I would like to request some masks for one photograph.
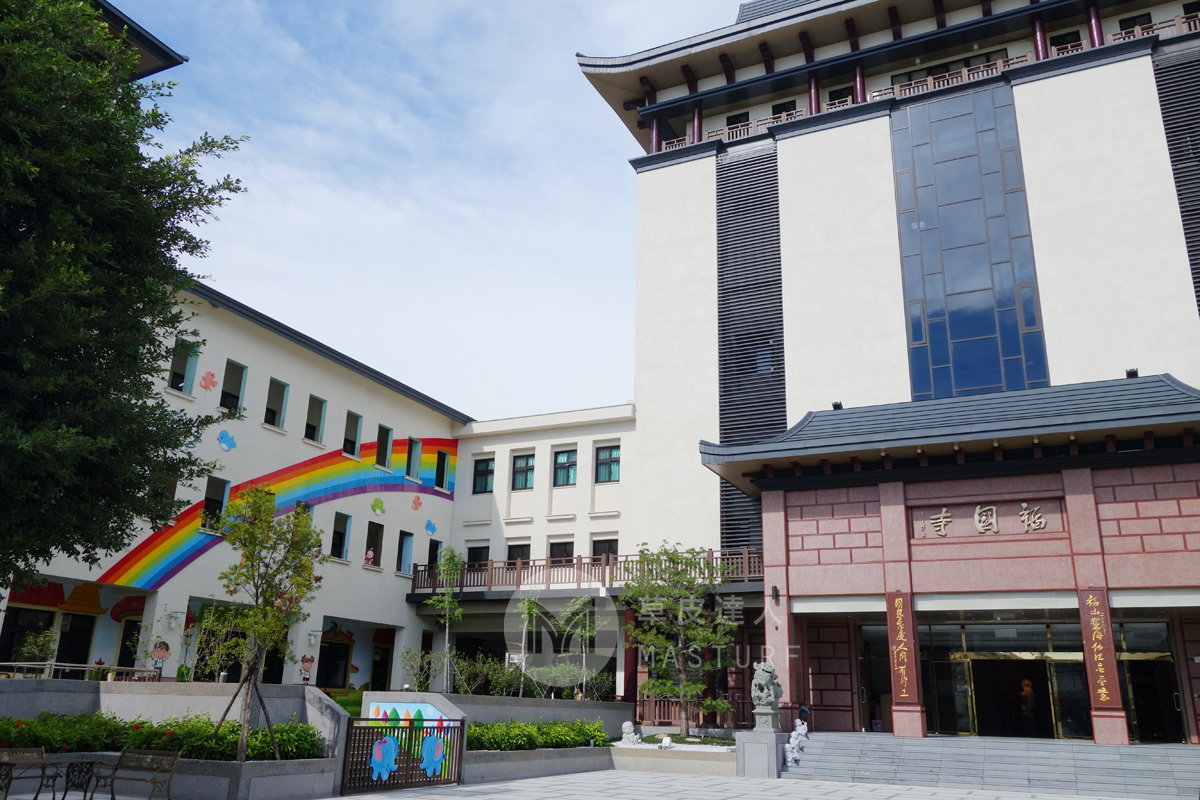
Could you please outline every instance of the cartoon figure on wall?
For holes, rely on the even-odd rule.
[[[150,656],[153,660],[153,669],[158,674],[160,681],[163,670],[165,660],[170,656],[170,651],[168,643],[160,640],[156,644],[154,649],[151,651]]]
[[[414,511],[416,511],[420,509],[422,505],[422,498],[417,494],[414,498],[411,506]]]
[[[387,780],[392,772],[396,771],[399,747],[396,736],[387,736],[375,742],[372,748],[371,757],[367,759],[367,763],[372,769],[372,780]]]
[[[425,524],[425,529],[430,535],[435,534],[437,530],[435,524],[431,520],[427,520]]]
[[[315,658],[309,654],[301,657],[300,661],[301,667],[301,676],[303,684],[308,684],[310,680],[312,667],[315,662]]]
[[[432,777],[437,772],[448,757],[444,742],[434,734],[429,734],[424,739],[421,746],[422,762],[418,768],[425,770],[428,777]]]
[[[209,392],[218,385],[218,383],[213,372],[207,370],[201,378],[199,385],[205,392]]]
[[[365,554],[364,563],[366,565],[374,566],[375,557],[374,548],[368,547]]]
[[[382,516],[385,512],[384,504],[382,500],[377,497],[373,501],[370,507],[376,516]]]
[[[227,452],[235,448],[237,444],[233,436],[226,430],[222,429],[218,435],[218,443],[221,449]]]

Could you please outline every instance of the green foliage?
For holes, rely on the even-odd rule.
[[[410,690],[422,692],[429,691],[433,681],[441,672],[443,661],[442,655],[429,652],[424,652],[418,648],[410,646],[401,650],[400,659],[404,674],[411,680]]]
[[[438,563],[438,584],[442,589],[434,593],[425,603],[437,610],[439,619],[445,630],[445,647],[440,656],[446,674],[442,691],[450,692],[452,684],[451,678],[453,670],[452,655],[449,643],[449,623],[461,621],[462,612],[453,587],[459,582],[462,571],[465,567],[465,558],[452,547],[444,546],[439,550]]]
[[[31,662],[47,662],[52,660],[54,656],[56,640],[56,634],[53,627],[44,631],[37,633],[31,631],[26,633],[17,649],[16,654],[18,661]]]
[[[47,752],[113,752],[124,748],[181,751],[181,757],[231,762],[236,754],[242,728],[237,722],[227,720],[216,733],[213,721],[206,715],[172,718],[155,723],[139,719],[127,721],[105,714],[79,715],[56,715],[46,712],[33,719],[0,718],[0,747],[44,747]],[[324,753],[324,744],[317,730],[311,725],[295,722],[294,717],[290,722],[274,725],[275,735],[283,759],[319,758]],[[249,733],[248,760],[267,760],[275,758],[267,729],[256,729]]]
[[[507,686],[506,676],[496,674],[508,672],[503,661],[479,652],[472,658],[455,649],[452,653],[452,661],[454,672],[455,692],[462,694],[489,694],[494,686]]]
[[[571,722],[529,723],[511,721],[504,723],[485,724],[473,722],[469,723],[467,734],[467,750],[529,750],[543,748],[569,748],[586,746],[590,743],[596,746],[607,746],[610,740],[598,718],[594,723],[578,720]]]
[[[638,569],[625,586],[619,602],[635,612],[635,619],[626,625],[627,647],[641,647],[651,665],[652,679],[638,687],[643,694],[677,699],[682,709],[701,696],[705,688],[704,673],[721,667],[728,663],[736,623],[721,614],[715,602],[715,591],[727,581],[727,570],[718,562],[711,562],[706,552],[697,548],[679,549],[664,542],[656,551],[643,544],[639,549]],[[709,712],[728,712],[733,708],[723,700],[708,698],[700,701],[700,707]],[[687,714],[680,714],[680,735],[687,737],[689,728]]]
[[[141,517],[159,529],[186,505],[172,496],[173,483],[191,483],[213,469],[185,448],[221,417],[192,415],[171,408],[161,395],[163,368],[176,350],[194,352],[201,344],[177,298],[195,279],[179,262],[179,256],[203,257],[209,245],[196,231],[241,185],[229,176],[208,184],[200,175],[204,162],[238,150],[238,140],[204,136],[180,152],[163,154],[157,137],[171,121],[155,102],[170,92],[167,83],[129,81],[137,63],[136,51],[111,32],[96,4],[71,0],[0,0],[0,255],[0,481],[6,500],[0,507],[0,588],[30,580],[40,566],[60,554],[91,564],[131,543]]]

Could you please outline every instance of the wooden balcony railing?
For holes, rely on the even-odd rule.
[[[1085,49],[1082,41],[1051,47],[1051,57],[1058,57],[1075,53],[1081,52]]]
[[[519,590],[523,588],[535,588],[600,586],[607,587],[619,585],[638,574],[642,563],[637,555],[604,556],[481,562],[467,564],[454,581],[439,581],[437,565],[414,565],[413,592],[432,591],[438,588],[452,588],[463,591]],[[762,551],[744,548],[739,550],[709,551],[706,569],[723,569],[729,582],[747,582],[761,580],[763,576]]]
[[[752,701],[742,692],[724,693],[719,696],[733,706],[734,712],[708,715],[701,712],[697,702],[688,703],[688,725],[694,729],[704,722],[723,728],[746,728],[755,726]],[[637,717],[643,726],[677,726],[680,721],[680,702],[675,699],[643,696],[639,694],[637,701]],[[780,707],[780,724],[784,731],[792,731],[799,711],[795,704],[785,704]]]
[[[663,151],[669,151],[681,148],[686,146],[689,144],[688,137],[685,136],[663,142],[662,147]]]
[[[1109,44],[1125,41],[1155,34],[1166,37],[1184,34],[1200,30],[1200,12],[1172,18],[1161,22],[1137,27],[1107,35],[1107,40]]]
[[[853,97],[845,97],[837,100],[824,103],[823,110],[826,112],[842,108],[848,107],[853,104]]]
[[[802,108],[769,117],[729,126],[708,131],[705,136],[705,141],[720,140],[733,141],[766,132],[769,127],[785,122],[788,122],[805,117],[806,113]]]

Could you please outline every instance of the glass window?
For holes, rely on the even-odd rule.
[[[950,362],[949,340],[946,320],[938,319],[929,323],[930,352],[931,364],[935,367],[948,366]]]
[[[936,179],[934,174],[932,148],[928,143],[913,148],[914,177],[918,188],[932,185]]]
[[[376,451],[375,462],[377,466],[388,468],[390,467],[391,455],[392,429],[379,425],[377,431]]]
[[[198,357],[197,351],[198,345],[176,336],[168,378],[168,388],[191,395],[193,389],[194,379]]]
[[[1140,26],[1148,26],[1152,24],[1152,18],[1150,13],[1146,13],[1119,19],[1119,30],[1126,31],[1133,29]]]
[[[335,515],[330,551],[330,555],[335,558],[345,559],[352,519],[349,515],[337,511]]]
[[[937,196],[939,203],[945,204],[982,198],[980,163],[979,157],[972,156],[962,159],[940,162],[934,167]]]
[[[1031,382],[1043,381],[1048,380],[1048,371],[1044,347],[1043,334],[1039,331],[1022,334],[1022,342],[1025,353],[1025,362],[1027,378]]]
[[[266,406],[264,413],[264,423],[282,429],[285,424],[286,403],[289,385],[271,377],[269,382]]]
[[[932,386],[930,373],[929,352],[928,347],[916,347],[910,349],[911,375],[914,395],[925,394],[932,394]]]
[[[492,493],[495,467],[495,458],[475,459],[474,467],[473,494],[479,494]]]
[[[1038,325],[1035,304],[1033,286],[1023,286],[1020,291],[1021,297],[1021,306],[1024,328],[1034,328]]]
[[[1001,155],[1001,159],[1006,190],[1016,189],[1020,189],[1022,184],[1021,171],[1017,162],[1018,157],[1015,149],[1004,150]]]
[[[574,558],[573,546],[573,542],[552,542],[549,546],[549,553],[552,565],[562,565],[567,563]]]
[[[953,373],[956,390],[999,386],[1003,384],[998,346],[996,338],[987,338],[952,343]]]
[[[919,253],[918,221],[916,212],[909,212],[900,215],[899,221],[900,225],[900,233],[901,255],[910,255]]]
[[[398,549],[397,566],[395,571],[405,574],[411,574],[411,569],[413,554],[413,549],[415,538],[413,533],[402,531],[400,533],[400,545]]]
[[[989,129],[994,128],[994,118],[992,101],[989,90],[983,90],[973,94],[973,105],[977,130],[982,131]]]
[[[978,154],[973,117],[968,116],[959,116],[930,123],[930,128],[934,160],[939,161],[950,160]]]
[[[568,450],[555,452],[555,466],[553,480],[553,487],[574,486],[576,482],[577,450]]]
[[[1020,331],[1015,310],[1011,309],[997,312],[1002,353],[1004,357],[1019,357],[1023,354],[1020,338]]]
[[[1155,622],[1145,623],[1133,623],[1127,622],[1122,624],[1124,644],[1124,650],[1128,652],[1170,652],[1167,624]]]
[[[1002,181],[1002,176],[998,173],[983,175],[984,194],[987,217],[1003,216],[1005,212],[1004,195]]]
[[[1016,623],[1002,624],[967,624],[965,628],[968,652],[1046,652],[1048,648],[1047,626],[1042,624]]]
[[[610,539],[608,540],[594,540],[592,543],[592,554],[594,562],[601,562],[606,555],[611,560],[615,560],[618,554],[618,539]]]
[[[749,111],[728,115],[726,118],[726,126],[731,126],[743,124],[749,121]]]
[[[980,152],[980,164],[982,173],[998,172],[1000,168],[1000,162],[997,151],[996,142],[996,134],[994,130],[988,130],[979,132],[978,137]]]
[[[211,530],[215,529],[223,512],[228,495],[229,482],[209,475],[206,482],[204,505],[201,515],[201,527]]]
[[[915,200],[912,173],[906,170],[897,174],[897,201],[899,209],[909,209],[915,207]]]
[[[901,170],[911,169],[912,165],[912,150],[910,136],[908,129],[893,130],[892,136],[894,160],[894,169]]]
[[[1083,647],[1082,629],[1080,624],[1063,623],[1050,625],[1052,650],[1056,652],[1083,652]]]
[[[942,251],[946,290],[947,294],[990,288],[992,281],[988,248],[986,244],[972,246]]]
[[[472,546],[467,548],[467,553],[466,562],[469,564],[478,564],[487,562],[490,557],[490,546]]]
[[[928,113],[927,105],[919,105],[911,107],[909,115],[912,143],[914,146],[928,143],[930,140],[929,136]]]
[[[796,101],[794,99],[772,105],[771,115],[775,116],[791,112],[796,110]]]
[[[246,373],[246,367],[231,360],[227,360],[221,388],[221,394],[219,403],[220,407],[230,410],[234,410],[240,408]]]
[[[939,246],[936,229],[938,222],[936,192],[933,186],[918,188],[917,193],[918,221],[922,236],[921,245],[923,251],[929,243],[931,249],[935,254]],[[933,238],[930,240],[926,240],[931,234]],[[929,271],[939,271],[937,270],[925,270]]]
[[[615,446],[597,448],[596,483],[617,482],[620,478],[620,446]]]
[[[519,559],[526,562],[530,561],[531,548],[531,544],[509,544],[507,547],[507,559],[510,566],[515,566],[515,562]]]
[[[1002,216],[987,220],[989,245],[991,253],[991,259],[992,263],[1007,262],[1011,259],[1006,219]]]
[[[923,343],[925,340],[925,336],[921,303],[910,303],[910,335],[912,343]]]
[[[941,229],[942,248],[951,248],[987,242],[983,203],[980,199],[965,202],[939,207],[939,225]]]
[[[437,450],[437,456],[435,478],[435,487],[443,489],[448,489],[450,484],[448,484],[450,472],[449,465],[449,454],[445,451]]]
[[[513,457],[513,466],[512,489],[519,490],[532,489],[534,484],[534,454],[520,455]]]
[[[1026,388],[1023,364],[1021,358],[1011,358],[1003,360],[1004,381],[1006,391],[1014,391]]]
[[[322,440],[326,405],[326,401],[313,395],[310,395],[305,427],[305,433],[304,438],[319,444]]]
[[[413,438],[409,438],[407,452],[405,473],[408,478],[419,481],[420,477],[422,463],[422,444],[421,440]]]
[[[929,318],[934,319],[945,317],[945,301],[942,276],[938,274],[925,276],[925,287],[926,309]]]
[[[358,455],[358,445],[362,419],[360,415],[348,411],[344,431],[343,452],[354,457]]]
[[[905,297],[910,300],[922,298],[922,264],[920,256],[911,256],[903,259],[903,278]]]
[[[951,340],[970,339],[987,336],[995,336],[997,332],[993,293],[989,290],[947,296],[947,302]]]
[[[1011,239],[1011,247],[1013,259],[1013,265],[1017,283],[1030,283],[1036,280],[1032,251],[1031,240],[1027,237]]]
[[[948,365],[944,367],[936,367],[932,370],[933,374],[934,398],[941,398],[950,397],[954,395],[951,369]]]
[[[364,553],[364,564],[369,566],[380,567],[382,553],[384,528],[381,524],[374,522],[368,522],[368,528],[366,546]]]

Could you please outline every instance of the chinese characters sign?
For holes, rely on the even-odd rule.
[[[898,704],[919,704],[919,661],[913,621],[911,594],[893,593],[886,595],[893,703]]]
[[[1108,708],[1121,710],[1122,704],[1118,681],[1116,655],[1112,638],[1113,634],[1106,589],[1087,589],[1079,591],[1080,613],[1083,631],[1084,649],[1092,707],[1099,709]]]
[[[996,534],[1027,534],[1047,532],[1060,532],[1064,530],[1061,500],[1053,499],[919,507],[910,509],[911,523],[914,538],[942,538]]]

